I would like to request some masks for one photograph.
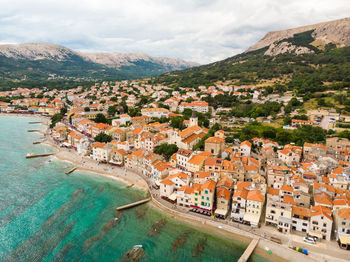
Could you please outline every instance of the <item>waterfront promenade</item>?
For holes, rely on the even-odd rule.
[[[251,239],[258,237],[262,238],[259,242],[258,247],[254,252],[259,255],[272,258],[276,255],[288,261],[348,261],[348,252],[340,249],[336,242],[323,241],[313,246],[302,241],[302,237],[290,234],[283,234],[271,227],[263,226],[255,230],[249,226],[226,220],[221,220],[199,214],[190,212],[189,209],[172,204],[160,198],[159,191],[153,188],[154,182],[149,178],[124,169],[107,164],[98,163],[90,158],[79,156],[74,149],[60,148],[49,134],[49,128],[45,133],[46,143],[58,149],[55,155],[58,159],[71,162],[79,169],[96,173],[120,181],[129,185],[134,184],[135,187],[150,193],[152,198],[151,205],[172,216],[173,218],[178,219],[197,227],[223,235],[229,238],[239,239],[248,245]],[[296,246],[305,248],[309,250],[310,255],[306,256],[291,249],[290,246]],[[269,240],[271,236],[281,239],[282,246]],[[267,247],[272,251],[272,255],[267,255],[265,249]]]

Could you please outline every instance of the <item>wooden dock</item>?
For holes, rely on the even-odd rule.
[[[41,157],[45,157],[50,156],[55,154],[53,153],[48,153],[44,154],[28,154],[27,153],[26,158],[34,158]]]
[[[152,198],[148,198],[146,199],[142,199],[144,200],[137,201],[133,203],[128,204],[123,206],[121,206],[115,209],[118,211],[119,211],[130,208],[146,203],[150,201],[151,199]]]
[[[245,251],[239,259],[238,262],[244,262],[248,261],[249,258],[253,252],[259,241],[259,238],[254,238],[246,249]]]
[[[77,167],[73,167],[73,168],[66,172],[64,173],[67,175],[68,175],[73,172],[77,169]]]
[[[41,132],[41,130],[29,130],[26,132]]]
[[[28,123],[31,124],[40,124],[45,122],[37,121],[32,121]]]

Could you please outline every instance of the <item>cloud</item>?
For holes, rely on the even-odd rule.
[[[260,39],[269,31],[278,30],[347,17],[350,12],[350,6],[347,0],[253,0],[248,1],[234,0],[88,0],[0,0],[0,43],[49,42],[64,45],[75,50],[121,52],[144,52],[154,56],[177,57],[202,63],[207,63],[223,59],[243,51]]]

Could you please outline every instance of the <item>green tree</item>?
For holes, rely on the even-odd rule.
[[[63,116],[62,114],[58,113],[59,114],[55,114],[51,117],[51,121],[50,128],[53,128],[56,124],[62,120]]]
[[[290,116],[286,116],[283,120],[283,124],[286,125],[290,125],[292,121],[291,117]]]
[[[106,134],[102,132],[100,133],[96,136],[94,140],[97,142],[107,143],[111,141],[112,141],[112,137],[111,136]]]
[[[176,117],[172,117],[171,120],[170,125],[174,128],[176,128],[181,130],[185,128],[183,121],[184,123],[184,118],[181,116],[174,116]]]
[[[112,117],[114,117],[117,111],[117,106],[115,105],[111,105],[113,106],[109,106],[108,109],[108,115]]]
[[[97,117],[93,120],[97,123],[107,123],[109,122],[107,118],[106,118],[104,114],[100,113],[99,113],[95,116]]]
[[[155,153],[161,155],[167,160],[169,160],[172,155],[178,151],[178,149],[177,145],[173,144],[169,144],[165,143],[155,147],[154,152]]]
[[[89,107],[85,107],[84,110],[85,112],[89,112],[90,110],[90,108]]]
[[[66,107],[62,107],[60,110],[60,113],[63,117],[67,112],[67,108]]]

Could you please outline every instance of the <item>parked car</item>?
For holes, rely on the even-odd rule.
[[[303,237],[303,241],[307,243],[314,244],[316,244],[316,242],[314,238],[309,236],[307,237]]]

